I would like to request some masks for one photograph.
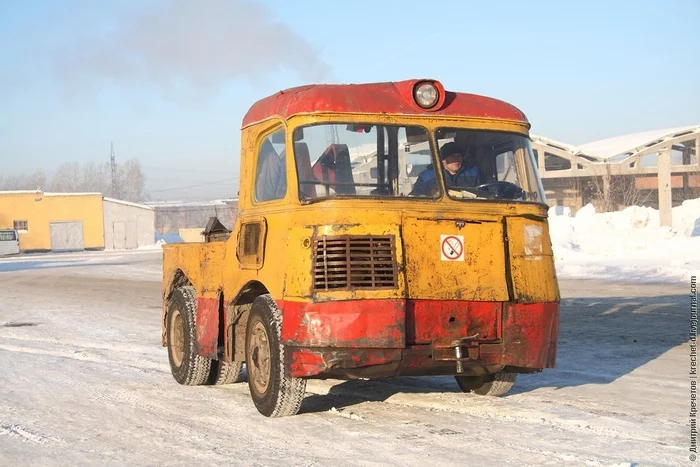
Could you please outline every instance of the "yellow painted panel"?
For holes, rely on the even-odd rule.
[[[502,222],[488,220],[461,222],[445,219],[441,220],[408,217],[404,220],[402,229],[406,260],[405,269],[409,298],[420,299],[493,301],[508,301]]]
[[[13,228],[13,221],[23,220],[28,222],[28,230],[20,233],[19,237],[21,250],[51,250],[50,227],[50,222],[61,222],[80,221],[83,226],[83,237],[85,249],[97,249],[104,248],[104,232],[102,194],[54,194],[18,192],[16,193],[0,193],[0,228]]]
[[[521,217],[507,218],[508,243],[511,261],[511,272],[515,299],[522,302],[543,302],[559,300],[559,293],[554,263],[548,224],[546,220],[539,220]]]

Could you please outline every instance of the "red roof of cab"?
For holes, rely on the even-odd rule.
[[[432,81],[442,90],[442,86],[437,80],[423,79],[415,79],[399,82],[335,85],[310,85],[291,88],[262,99],[253,104],[243,119],[242,126],[245,127],[275,116],[285,119],[297,114],[338,112],[343,113],[367,113],[413,115],[432,115],[489,118],[517,121],[529,124],[524,114],[516,107],[500,100],[478,95],[445,91],[439,102],[439,108],[426,110],[418,106],[413,99],[413,88],[419,82]]]

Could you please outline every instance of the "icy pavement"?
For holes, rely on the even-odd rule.
[[[556,369],[519,378],[513,394],[500,399],[461,394],[452,377],[400,378],[377,381],[310,381],[300,416],[278,419],[265,419],[254,409],[246,383],[215,387],[182,387],[170,375],[166,350],[160,346],[160,254],[148,252],[106,254],[78,254],[53,258],[19,258],[0,261],[0,427],[0,465],[340,465],[599,465],[681,465],[687,462],[689,440],[688,413],[688,291],[686,285],[654,284],[638,285],[591,281],[562,281],[561,329]]]

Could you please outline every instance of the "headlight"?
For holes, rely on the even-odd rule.
[[[439,93],[437,87],[431,82],[421,82],[416,85],[413,92],[415,101],[420,107],[427,109],[435,106],[439,99]]]

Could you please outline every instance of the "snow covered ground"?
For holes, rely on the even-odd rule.
[[[654,282],[659,281],[688,283],[691,275],[700,275],[700,199],[686,201],[672,210],[673,228],[660,227],[658,210],[650,208],[633,206],[619,212],[597,213],[591,204],[578,211],[574,217],[570,217],[568,211],[559,207],[551,207],[549,221],[557,272],[559,278],[588,278],[643,282]]]
[[[378,381],[310,381],[300,416],[269,420],[257,414],[245,383],[219,387],[182,387],[171,378],[166,350],[160,346],[160,251],[138,251],[41,255],[0,259],[0,465],[316,465],[320,466],[425,465],[681,465],[687,462],[689,441],[688,414],[689,407],[688,356],[689,287],[688,282],[639,284],[589,280],[561,280],[562,300],[557,368],[539,374],[519,377],[514,393],[501,399],[462,394],[451,377],[401,378]]]

